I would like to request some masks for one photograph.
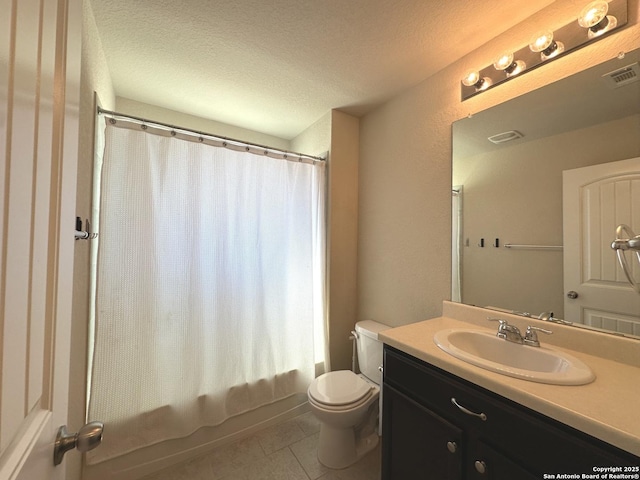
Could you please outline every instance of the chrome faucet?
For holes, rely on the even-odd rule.
[[[524,337],[518,327],[510,324],[505,319],[493,318],[488,318],[489,321],[498,321],[499,323],[498,331],[496,335],[498,337],[514,343],[530,346],[539,347],[540,343],[538,339],[537,332],[541,332],[547,334],[552,334],[552,331],[538,327],[528,325]]]
[[[555,320],[553,312],[542,312],[538,317],[538,319],[545,321],[551,321],[553,322]]]
[[[538,317],[538,319],[545,321],[562,324],[568,325],[572,325],[572,322],[562,319],[554,317],[554,313],[552,312],[542,312]]]

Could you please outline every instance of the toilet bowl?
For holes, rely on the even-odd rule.
[[[377,427],[380,409],[380,391],[381,375],[379,368],[382,364],[382,344],[377,337],[378,332],[391,327],[372,321],[357,322],[355,333],[361,374],[356,374],[349,370],[344,370],[329,372],[319,376],[310,385],[307,392],[311,410],[321,424],[317,455],[319,462],[330,468],[339,469],[348,467],[375,447],[379,440]]]

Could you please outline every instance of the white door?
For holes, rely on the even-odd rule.
[[[64,466],[53,467],[53,445],[58,427],[66,423],[73,258],[73,241],[77,158],[82,0],[0,0],[0,349],[0,479],[60,479],[64,477]]]
[[[640,295],[634,291],[617,262],[615,251],[611,247],[617,225],[625,223],[636,231],[640,231],[640,157],[632,159],[570,170],[563,172],[564,274],[565,316],[567,320],[640,336]],[[636,277],[640,276],[640,266],[636,266]],[[572,298],[571,292],[575,292],[578,297]]]

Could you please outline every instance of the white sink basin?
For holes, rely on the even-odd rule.
[[[562,385],[580,385],[592,382],[596,378],[589,367],[577,358],[564,352],[546,347],[535,347],[522,345],[499,338],[495,334],[472,330],[450,329],[437,332],[434,337],[435,344],[450,355],[474,365],[502,374],[535,382]]]

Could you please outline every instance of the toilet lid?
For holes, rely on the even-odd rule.
[[[350,404],[357,402],[370,393],[373,387],[359,376],[348,370],[344,370],[325,373],[314,380],[309,387],[309,394],[317,402],[328,405],[343,405]]]

